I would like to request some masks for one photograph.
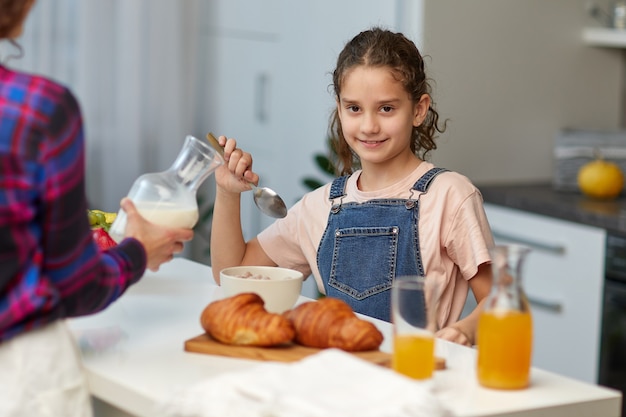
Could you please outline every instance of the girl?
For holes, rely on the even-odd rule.
[[[421,55],[415,45],[403,35],[374,27],[350,40],[339,56],[333,78],[337,106],[331,119],[330,129],[338,159],[337,171],[341,176],[329,184],[307,194],[291,208],[285,218],[278,220],[252,240],[245,242],[241,233],[240,210],[240,193],[250,188],[246,181],[257,183],[259,178],[252,170],[252,156],[238,148],[235,140],[220,137],[228,163],[216,171],[217,190],[212,227],[211,257],[215,280],[219,283],[219,272],[222,268],[237,265],[266,265],[292,268],[314,276],[321,294],[345,300],[357,312],[388,321],[390,314],[390,290],[394,277],[402,275],[422,275],[437,282],[440,295],[438,306],[439,337],[466,345],[473,345],[480,304],[490,290],[491,278],[487,248],[493,244],[480,193],[465,176],[436,167],[425,160],[428,152],[436,148],[435,132],[444,132],[432,102]],[[479,306],[463,320],[458,321],[470,286]]]

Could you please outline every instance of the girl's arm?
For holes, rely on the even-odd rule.
[[[479,266],[477,274],[469,280],[470,287],[477,302],[477,306],[469,315],[455,323],[438,331],[436,337],[464,345],[471,346],[475,344],[475,338],[478,321],[485,300],[491,289],[492,277],[490,264],[485,263]]]
[[[226,140],[225,136],[220,136],[218,140],[224,148],[224,157],[227,163],[215,170],[215,176],[217,188],[212,221],[211,238],[211,263],[214,280],[219,284],[220,280],[219,273],[223,268],[241,265],[261,265],[276,266],[262,249],[256,238],[247,243],[244,240],[241,223],[240,209],[241,193],[251,188],[248,182],[258,184],[258,175],[252,171],[252,156],[236,147],[236,142],[233,138]]]

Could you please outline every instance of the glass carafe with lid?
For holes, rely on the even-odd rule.
[[[204,180],[212,174],[225,160],[206,142],[189,135],[185,139],[183,146],[176,159],[168,170],[161,172],[144,174],[137,178],[129,191],[128,196],[135,204],[139,212],[144,218],[153,223],[166,226],[190,228],[195,225],[199,217],[196,195],[197,190]],[[109,232],[112,238],[118,242],[123,239],[127,221],[125,212],[120,209],[116,219],[112,225]]]
[[[530,250],[526,247],[519,245],[502,245],[491,248],[493,282],[491,291],[485,302],[479,320],[477,335],[478,358],[477,363],[477,375],[480,384],[486,387],[500,389],[522,389],[529,385],[532,350],[532,319],[529,304],[522,287],[522,271],[525,258]]]

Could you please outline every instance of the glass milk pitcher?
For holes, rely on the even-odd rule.
[[[499,389],[522,389],[529,385],[532,350],[532,319],[529,305],[522,286],[522,269],[525,257],[531,250],[521,245],[502,245],[491,249],[493,281],[491,291],[484,305],[479,320],[477,332],[477,346],[478,350],[477,373],[479,383],[484,387]]]
[[[195,225],[199,217],[196,193],[199,186],[208,177],[224,162],[223,158],[206,142],[188,135],[179,154],[170,168],[162,172],[145,174],[136,179],[127,196],[133,201],[141,215],[150,222],[164,226],[190,228]],[[116,219],[110,229],[109,234],[118,243],[124,238],[127,219],[124,211],[120,209]]]

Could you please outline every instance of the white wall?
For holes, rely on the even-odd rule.
[[[424,14],[424,52],[431,57],[427,63],[431,76],[436,82],[435,97],[441,116],[450,119],[449,128],[441,138],[432,159],[437,164],[462,172],[478,183],[493,183],[550,180],[552,175],[552,150],[554,138],[559,129],[568,127],[610,129],[619,127],[622,114],[624,63],[622,50],[590,48],[582,44],[582,31],[585,26],[600,25],[588,16],[586,9],[587,0],[520,0],[516,1],[488,0],[459,1],[455,0],[426,0]]]

